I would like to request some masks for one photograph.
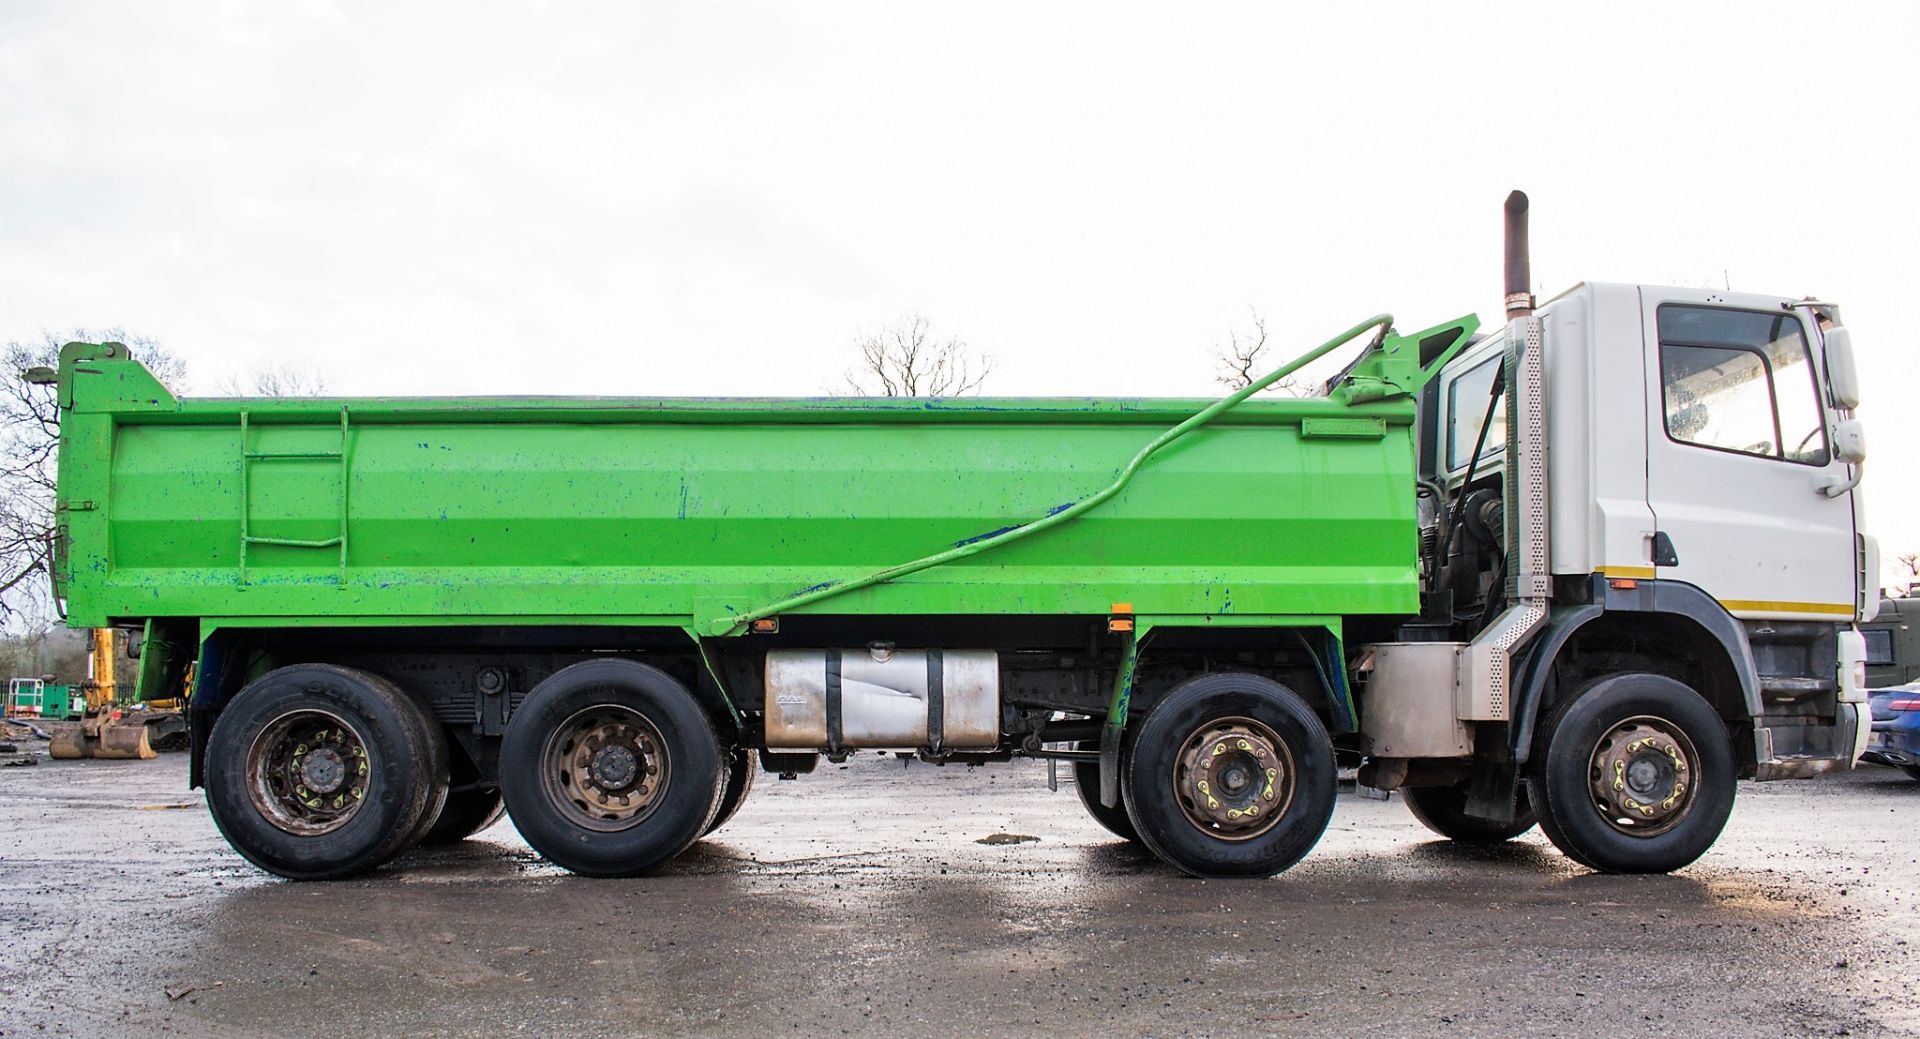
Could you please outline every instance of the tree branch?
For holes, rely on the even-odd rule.
[[[957,338],[935,339],[928,319],[916,312],[911,312],[875,332],[862,333],[855,341],[858,362],[845,375],[846,388],[854,394],[890,397],[944,397],[976,393],[992,371],[991,356],[975,356],[968,345]]]

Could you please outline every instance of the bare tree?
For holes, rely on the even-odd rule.
[[[1920,553],[1904,553],[1894,557],[1904,572],[1905,583],[1896,593],[1903,596],[1911,596],[1916,586],[1920,584]]]
[[[56,459],[60,418],[54,386],[27,383],[24,373],[35,367],[56,368],[61,344],[72,341],[124,343],[164,383],[178,384],[185,366],[150,339],[109,330],[77,330],[65,337],[46,334],[38,341],[9,341],[5,347],[6,372],[0,374],[0,621],[18,628],[43,627],[51,621],[51,584],[35,576],[50,573],[50,549],[55,530]]]
[[[911,312],[874,332],[862,332],[854,343],[860,359],[845,375],[845,391],[855,395],[895,397],[942,397],[976,393],[992,371],[992,357],[975,354],[965,342],[953,336],[940,341],[932,337],[929,320],[917,312]]]
[[[230,376],[221,380],[217,388],[222,395],[284,398],[293,397],[316,397],[325,395],[328,387],[325,377],[317,368],[281,363],[273,363],[255,367],[248,374]]]
[[[47,678],[56,683],[76,685],[86,678],[89,648],[83,632],[45,625],[26,629],[0,638],[0,680],[11,678]]]
[[[1232,392],[1245,388],[1265,373],[1261,364],[1267,353],[1268,332],[1264,318],[1257,310],[1250,308],[1250,327],[1229,329],[1226,342],[1216,344],[1215,357],[1219,370],[1215,380]],[[1290,377],[1278,382],[1264,391],[1293,396],[1301,395],[1301,386],[1297,379]]]

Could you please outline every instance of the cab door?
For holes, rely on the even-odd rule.
[[[1649,394],[1647,451],[1648,499],[1659,537],[1648,539],[1648,559],[1659,578],[1693,583],[1740,617],[1850,620],[1856,609],[1855,525],[1850,494],[1828,497],[1825,488],[1846,484],[1845,465],[1834,458],[1816,335],[1805,323],[1802,312],[1785,308],[1778,299],[1718,292],[1641,288]]]

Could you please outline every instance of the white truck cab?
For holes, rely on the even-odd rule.
[[[1838,428],[1851,422],[1851,409],[1835,404],[1825,372],[1828,347],[1820,325],[1834,321],[1834,308],[1782,298],[1706,290],[1584,282],[1552,299],[1539,310],[1544,329],[1550,566],[1553,574],[1684,581],[1705,591],[1740,619],[1864,621],[1877,601],[1875,543],[1859,530],[1858,453],[1836,445]],[[1504,332],[1469,347],[1438,380],[1441,472],[1455,486],[1464,478],[1505,344]],[[1479,468],[1487,476],[1499,471],[1506,441],[1502,406]]]
[[[1851,342],[1834,307],[1818,301],[1697,289],[1583,282],[1536,308],[1526,290],[1525,196],[1509,201],[1508,325],[1451,358],[1421,400],[1424,598],[1421,621],[1369,649],[1355,673],[1363,688],[1364,783],[1402,789],[1421,821],[1455,839],[1500,838],[1538,822],[1564,851],[1591,866],[1622,871],[1673,870],[1704,851],[1724,824],[1737,778],[1780,779],[1851,767],[1868,739],[1862,624],[1877,610],[1878,546],[1861,529],[1860,476],[1864,453]]]

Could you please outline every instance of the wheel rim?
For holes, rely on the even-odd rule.
[[[1616,723],[1598,742],[1590,758],[1589,777],[1595,808],[1613,829],[1633,836],[1651,837],[1671,830],[1686,818],[1693,807],[1697,788],[1698,755],[1689,737],[1673,722],[1654,716],[1638,716]]]
[[[601,832],[619,831],[638,824],[656,809],[670,777],[670,763],[664,740],[655,726],[640,713],[618,705],[600,705],[580,711],[556,728],[542,756],[542,783],[546,793],[573,824]]]
[[[354,727],[335,714],[319,710],[299,710],[282,716],[265,727],[249,749],[246,766],[249,797],[256,811],[279,830],[299,836],[319,836],[345,826],[366,800],[371,777],[364,741]]]
[[[1175,796],[1187,821],[1210,836],[1231,841],[1249,840],[1268,831],[1284,816],[1294,796],[1297,774],[1291,750],[1272,728],[1254,719],[1235,717],[1208,722],[1188,737],[1175,759],[1173,781]]]

